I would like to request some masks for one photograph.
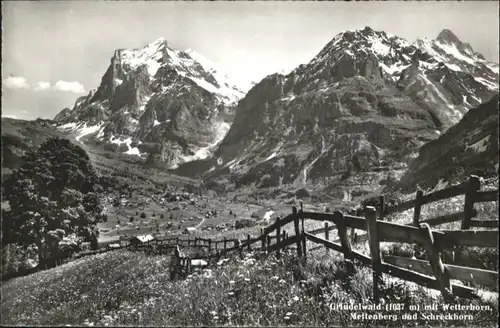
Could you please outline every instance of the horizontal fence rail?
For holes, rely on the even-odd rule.
[[[480,179],[472,175],[467,182],[425,195],[421,190],[417,191],[416,198],[388,208],[384,202],[384,196],[380,197],[379,210],[369,206],[365,208],[364,216],[346,215],[338,211],[331,213],[322,213],[303,211],[302,204],[299,209],[292,207],[292,213],[262,229],[260,235],[255,237],[248,234],[246,238],[238,239],[220,239],[179,237],[157,238],[144,243],[134,244],[130,243],[116,247],[108,247],[77,254],[72,257],[77,258],[117,250],[144,251],[150,254],[174,256],[177,266],[185,273],[190,271],[193,264],[209,262],[219,259],[223,256],[236,252],[243,258],[242,251],[261,250],[265,255],[274,251],[278,258],[283,249],[295,249],[298,257],[307,258],[307,241],[320,245],[308,250],[324,248],[327,255],[329,250],[342,253],[349,272],[354,272],[353,262],[356,261],[372,268],[374,281],[374,299],[378,301],[378,287],[383,273],[430,288],[441,290],[445,300],[449,300],[451,295],[463,297],[477,297],[472,288],[451,283],[451,278],[495,288],[498,280],[498,272],[476,268],[466,267],[445,263],[441,259],[441,251],[459,246],[486,247],[498,247],[498,220],[476,220],[478,213],[473,203],[494,201],[498,201],[498,191],[480,191]],[[427,204],[460,195],[465,195],[464,211],[421,220],[421,207]],[[425,249],[429,260],[413,259],[395,256],[382,256],[380,249],[380,242],[387,242],[416,244]],[[408,225],[383,221],[385,215],[407,210],[414,208],[413,223]],[[462,230],[433,230],[429,227],[457,221],[462,221]],[[352,243],[369,242],[370,256],[363,254],[353,249]],[[304,220],[319,221],[324,222],[324,227],[305,232]],[[194,260],[180,251],[180,246],[200,251]],[[468,230],[469,227],[496,228],[495,230]],[[290,224],[294,224],[290,235],[283,228]],[[337,236],[334,240],[330,240],[330,231],[336,231]],[[354,229],[367,232],[358,236]],[[324,233],[324,238],[316,235]]]

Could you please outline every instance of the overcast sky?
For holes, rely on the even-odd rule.
[[[172,47],[183,50],[191,48],[216,63],[230,75],[240,79],[258,81],[267,75],[282,70],[289,70],[312,59],[330,39],[342,31],[367,26],[403,37],[411,42],[420,37],[435,38],[443,28],[449,28],[463,41],[468,42],[489,60],[498,62],[499,12],[498,2],[340,2],[152,2],[130,1],[125,2],[97,1],[53,1],[21,2],[2,2],[2,92],[2,116],[14,116],[25,119],[51,118],[64,107],[72,107],[76,98],[97,87],[110,62],[114,49],[141,47],[161,37],[166,38]]]

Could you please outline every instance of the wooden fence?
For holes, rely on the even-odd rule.
[[[490,287],[497,287],[498,272],[476,268],[445,264],[441,257],[441,251],[459,246],[492,247],[498,249],[498,218],[486,221],[472,220],[476,215],[474,204],[478,202],[494,201],[498,200],[498,191],[480,191],[479,177],[471,176],[468,182],[424,195],[422,191],[417,191],[416,199],[398,205],[389,209],[384,206],[383,196],[381,198],[379,210],[369,206],[364,209],[364,216],[345,215],[341,212],[327,213],[306,212],[293,207],[291,214],[262,229],[259,237],[248,236],[245,240],[230,239],[216,240],[201,238],[187,239],[178,237],[154,240],[138,245],[126,245],[116,248],[101,249],[76,255],[80,257],[120,249],[144,251],[156,254],[171,254],[177,246],[203,249],[207,251],[206,260],[217,259],[231,252],[238,251],[241,255],[244,250],[258,249],[267,253],[275,251],[278,258],[283,248],[292,247],[296,249],[298,257],[307,258],[306,241],[316,243],[327,249],[342,253],[349,270],[354,270],[354,260],[372,267],[374,286],[373,295],[375,300],[379,299],[379,287],[383,273],[430,288],[440,290],[445,300],[450,301],[453,296],[477,298],[473,288],[451,283],[451,279],[473,282]],[[445,215],[420,221],[420,207],[435,201],[449,198],[465,194],[465,204],[462,212]],[[380,242],[412,243],[420,245],[426,252],[428,260],[422,260],[393,256],[382,257],[380,250]],[[408,210],[414,206],[414,217],[411,226],[382,221],[385,215]],[[430,230],[432,226],[454,221],[462,221],[462,230]],[[352,244],[365,240],[369,242],[370,256],[354,251]],[[323,228],[307,232],[304,228],[304,220],[320,221],[326,223]],[[354,238],[353,229],[367,231],[366,238]],[[329,233],[332,229],[337,231],[338,240],[329,241]],[[284,227],[293,223],[294,234],[290,236]],[[467,230],[471,227],[497,228],[483,231]],[[324,232],[325,239],[315,235]],[[349,239],[349,229],[352,235]]]
[[[499,220],[474,220],[473,218],[477,216],[477,210],[473,208],[475,203],[497,201],[499,196],[499,190],[485,191],[480,191],[481,185],[480,178],[472,174],[467,181],[461,184],[440,190],[424,195],[423,190],[417,190],[415,199],[410,200],[388,208],[384,203],[384,197],[380,196],[379,209],[382,219],[384,215],[405,211],[414,207],[413,225],[418,227],[420,223],[426,223],[432,226],[458,221],[462,221],[461,229],[464,230],[474,227],[495,228],[499,227]],[[430,203],[455,197],[461,195],[465,195],[465,199],[463,211],[455,213],[447,214],[434,218],[421,221],[421,207]]]

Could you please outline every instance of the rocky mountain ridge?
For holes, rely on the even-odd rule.
[[[498,133],[499,119],[499,98],[498,94],[489,101],[467,112],[459,123],[449,129],[437,139],[426,144],[419,149],[419,155],[411,164],[408,170],[394,186],[389,189],[408,191],[416,191],[417,185],[425,190],[440,185],[459,183],[465,181],[467,177],[473,174],[482,177],[498,176],[499,172],[499,137]]]
[[[110,149],[131,155],[148,156],[150,160],[161,160],[172,168],[183,162],[207,157],[210,153],[210,149],[220,141],[229,128],[236,102],[242,97],[249,85],[240,86],[218,70],[214,64],[193,50],[180,51],[170,47],[165,39],[159,39],[143,48],[133,50],[121,49],[114,52],[110,65],[103,77],[100,86],[85,96],[79,98],[72,109],[65,108],[54,118],[61,124],[60,129],[66,131],[75,131],[81,139],[86,134],[88,139]]]
[[[273,188],[285,186],[320,188],[347,200],[356,195],[383,188],[400,177],[417,154],[419,147],[432,140],[458,122],[469,109],[491,98],[498,90],[498,65],[487,61],[446,29],[433,41],[419,40],[411,46],[406,40],[367,28],[362,30],[348,31],[339,34],[330,42],[307,64],[299,66],[287,75],[275,74],[267,77],[252,88],[238,104],[233,124],[211,159],[188,163],[179,168],[178,173],[189,175],[204,173],[206,179],[215,180],[230,188],[248,187]]]

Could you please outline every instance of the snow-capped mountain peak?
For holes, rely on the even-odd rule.
[[[455,44],[460,44],[461,42],[459,39],[451,30],[447,29],[443,29],[438,35],[436,39],[436,41],[439,41],[444,43]]]
[[[158,148],[162,149],[161,158],[173,167],[182,161],[198,159],[201,148],[204,157],[209,155],[208,150],[222,138],[221,134],[227,132],[228,128],[225,120],[231,117],[234,106],[244,93],[238,84],[213,63],[201,55],[191,50],[183,51],[172,48],[164,38],[160,38],[142,47],[134,49],[120,49],[115,51],[108,69],[104,75],[98,88],[77,100],[72,110],[66,109],[55,118],[73,129],[78,136],[85,132],[86,138],[94,139],[111,147],[118,147],[117,151],[129,154],[133,153],[142,156],[149,154],[157,154]],[[225,128],[218,129],[213,126],[221,126]],[[156,145],[150,150],[151,144]],[[83,125],[87,130],[82,130]]]
[[[235,77],[231,76],[226,73],[221,73],[222,71],[221,67],[194,50],[189,48],[184,51],[188,55],[202,65],[202,66],[206,71],[211,73],[221,85],[225,85],[228,87],[233,87],[243,92],[244,93],[248,91],[255,83],[251,81],[243,80],[236,79]]]

